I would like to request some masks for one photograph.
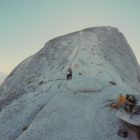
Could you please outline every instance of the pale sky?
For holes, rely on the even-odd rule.
[[[69,33],[75,31],[89,27],[100,26],[110,26],[117,27],[125,36],[130,45],[134,52],[140,64],[140,61],[140,14],[140,0],[0,0],[0,72],[7,73],[7,74],[18,64],[23,60],[29,56],[33,54],[43,47],[46,42],[55,37]]]

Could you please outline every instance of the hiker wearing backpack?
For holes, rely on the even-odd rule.
[[[70,66],[67,70],[67,77],[68,81],[70,79],[72,79],[72,68]]]
[[[133,109],[137,104],[137,101],[134,95],[131,95],[127,94],[126,97],[126,101],[124,107],[125,111],[130,112],[128,113],[132,113]]]
[[[133,110],[137,105],[137,100],[134,95],[128,95],[130,94],[124,95],[120,94],[118,97],[117,101],[116,102],[112,102],[106,105],[106,106],[110,106],[110,108],[117,109],[122,108],[120,107],[124,108],[125,111],[131,113],[133,112]]]

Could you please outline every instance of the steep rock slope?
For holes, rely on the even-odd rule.
[[[116,135],[120,124],[115,116],[115,112],[108,110],[105,106],[107,100],[115,98],[121,93],[139,94],[140,89],[139,87],[140,83],[138,78],[140,75],[140,70],[136,59],[124,36],[116,28],[108,27],[96,27],[94,28],[90,28],[56,38],[46,43],[43,49],[34,55],[28,58],[16,67],[6,79],[0,89],[0,106],[1,110],[0,115],[0,137],[4,140],[32,140],[30,139],[39,140],[46,140],[92,140],[94,139],[99,140],[121,140],[121,138]],[[66,80],[66,70],[71,64],[73,71],[73,80]],[[128,139],[138,139],[136,135],[132,132],[130,132]]]

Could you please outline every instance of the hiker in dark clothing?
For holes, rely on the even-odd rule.
[[[67,69],[67,77],[68,81],[70,79],[72,79],[72,68],[71,67]]]
[[[126,97],[126,102],[124,106],[124,109],[128,112],[132,113],[133,108],[137,105],[137,101],[134,95],[131,95],[127,94]]]

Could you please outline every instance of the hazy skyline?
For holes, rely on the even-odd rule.
[[[68,0],[7,0],[0,0],[0,57],[0,72],[8,73],[18,64],[23,60],[29,56],[33,54],[43,47],[46,42],[58,36],[62,35],[82,29],[89,27],[100,26],[110,26],[117,27],[125,36],[130,45],[134,52],[140,64],[140,38],[139,40],[140,32],[140,0]]]

